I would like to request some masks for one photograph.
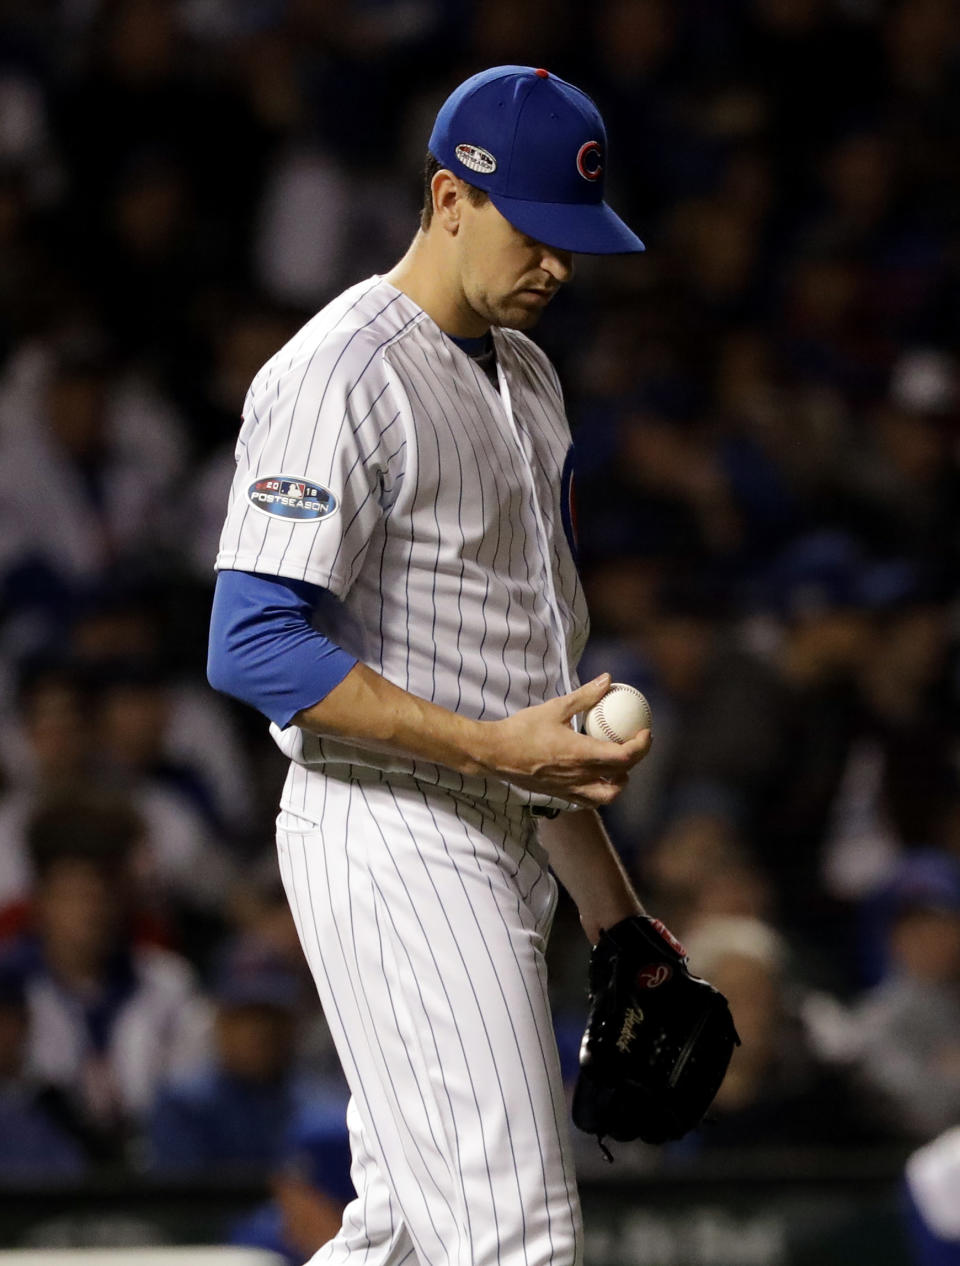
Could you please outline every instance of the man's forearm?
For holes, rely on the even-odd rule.
[[[547,852],[553,870],[577,906],[582,924],[591,944],[596,944],[602,930],[631,915],[643,912],[643,907],[607,834],[598,813],[590,809],[559,814],[555,819],[542,820],[539,830],[540,841]]]
[[[610,803],[624,786],[630,769],[646,754],[651,739],[647,731],[620,745],[578,733],[571,725],[572,717],[597,703],[610,685],[607,674],[571,692],[496,720],[475,720],[408,693],[362,663],[357,663],[321,701],[296,713],[291,723],[320,735],[343,739],[373,749],[440,764],[466,775],[489,776],[542,795],[589,807]]]
[[[357,663],[344,678],[323,700],[295,714],[292,724],[321,735],[339,738],[381,751],[438,763],[468,775],[488,772],[481,762],[484,734],[480,723],[407,692],[362,663]]]

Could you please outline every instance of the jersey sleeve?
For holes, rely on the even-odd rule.
[[[312,626],[311,619],[325,592],[307,582],[224,569],[218,574],[211,615],[207,671],[208,680],[215,689],[251,704],[281,728],[287,727],[297,713],[321,701],[351,670],[357,660]]]
[[[384,489],[393,488],[402,476],[406,431],[396,392],[377,342],[356,332],[329,336],[311,351],[280,355],[258,375],[248,394],[236,452],[237,464],[216,563],[217,570],[243,570],[308,581],[345,598],[362,564],[366,549],[383,513]]]

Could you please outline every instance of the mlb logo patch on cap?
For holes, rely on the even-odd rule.
[[[462,143],[456,146],[456,156],[460,163],[475,172],[488,174],[494,172],[497,166],[496,159],[484,149],[470,144]]]

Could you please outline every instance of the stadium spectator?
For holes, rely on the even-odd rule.
[[[0,796],[0,909],[27,899],[33,881],[32,869],[24,832],[31,811],[38,798],[81,784],[90,771],[92,754],[88,746],[77,741],[87,715],[84,684],[79,674],[64,665],[39,661],[25,665],[20,674],[17,704],[0,736],[3,766],[11,782],[5,794]]]
[[[0,1174],[5,1180],[44,1179],[66,1179],[78,1177],[88,1168],[88,1159],[80,1142],[72,1133],[70,1108],[62,1091],[39,1082],[25,1069],[30,1019],[24,981],[19,971],[0,956]]]
[[[335,1235],[340,1228],[344,1208],[356,1197],[350,1178],[351,1159],[343,1105],[319,1101],[304,1108],[290,1124],[281,1154],[271,1176],[272,1200],[243,1219],[232,1228],[229,1237],[232,1244],[266,1249],[278,1253],[292,1266],[298,1266]]]
[[[956,858],[929,849],[906,855],[878,899],[879,934],[886,960],[882,979],[859,1000],[852,1015],[859,1050],[858,1069],[877,1099],[878,1108],[893,1130],[907,1138],[925,1140],[954,1124],[960,1113],[960,865]]]
[[[198,912],[215,921],[228,903],[234,868],[197,803],[206,808],[202,787],[192,770],[161,751],[168,732],[163,684],[146,669],[126,664],[95,674],[88,665],[40,661],[26,664],[21,677],[19,723],[8,726],[0,749],[6,748],[6,766],[12,775],[9,791],[0,797],[0,936],[19,924],[19,913],[30,898],[35,875],[28,838],[30,818],[51,797],[78,793],[77,813],[82,815],[90,788],[129,801],[142,821],[137,860],[140,902],[152,907],[157,918],[184,932]]]
[[[650,907],[663,912],[664,919],[684,937],[703,921],[720,916],[733,916],[768,921],[775,916],[773,892],[768,878],[752,858],[741,840],[735,822],[720,804],[706,802],[677,811],[643,858],[641,870],[648,886]]]
[[[191,636],[197,624],[204,625],[182,609],[192,593],[159,588],[148,579],[108,582],[76,604],[69,636],[71,660],[97,688],[105,763],[134,768],[180,792],[180,800],[192,807],[206,831],[241,833],[251,816],[250,770],[242,746],[233,731],[227,706],[198,696],[192,676]]]
[[[150,1122],[150,1164],[155,1170],[166,1172],[258,1171],[274,1167],[290,1123],[297,1112],[324,1089],[296,1072],[295,1060],[298,1017],[305,998],[304,978],[261,945],[244,940],[229,946],[214,985],[214,1048],[210,1060],[190,1077],[168,1082],[159,1092]]]
[[[960,1127],[955,1125],[910,1155],[905,1174],[906,1202],[906,1222],[910,1240],[912,1266],[960,1266]]]
[[[709,977],[729,999],[742,1040],[711,1111],[711,1123],[679,1145],[678,1151],[692,1153],[699,1148],[742,1146],[783,1147],[864,1143],[884,1137],[872,1123],[866,1101],[861,1105],[844,1073],[823,1063],[814,1052],[798,1013],[798,998],[792,996],[790,966],[785,942],[770,925],[749,917],[719,916],[703,920],[684,940],[694,970]]]
[[[31,1075],[63,1091],[89,1154],[98,1161],[128,1160],[162,1079],[195,1066],[209,1045],[209,1015],[189,964],[169,951],[134,940],[134,895],[138,847],[143,826],[126,804],[79,797],[74,793],[49,802],[35,811],[26,829],[35,876],[30,923],[5,949],[8,971],[20,973],[29,1013],[27,1068]]]
[[[13,473],[2,505],[0,577],[21,592],[46,601],[51,622],[84,585],[100,581],[122,559],[142,558],[149,549],[157,547],[156,517],[172,480],[178,474],[184,454],[179,421],[166,402],[137,377],[125,374],[115,349],[102,335],[87,327],[79,332],[68,329],[18,348],[0,386],[0,448],[4,469]]]

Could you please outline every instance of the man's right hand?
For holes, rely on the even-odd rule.
[[[564,799],[588,809],[611,803],[625,786],[630,770],[651,750],[650,730],[640,731],[635,737],[622,744],[592,738],[571,728],[570,719],[594,706],[607,692],[611,683],[610,674],[604,674],[575,691],[493,722],[480,722],[481,736],[477,758],[485,772],[526,790]]]

